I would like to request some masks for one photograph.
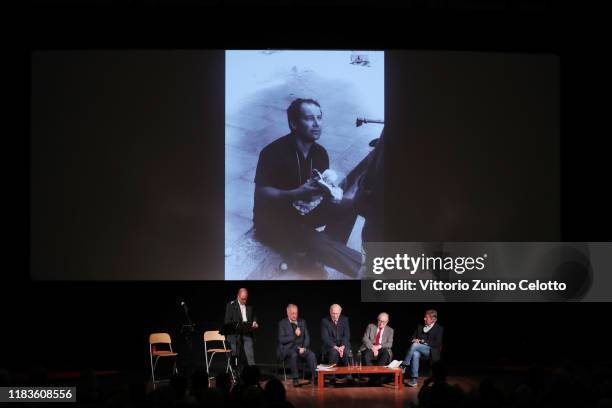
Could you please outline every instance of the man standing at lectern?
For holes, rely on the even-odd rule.
[[[240,288],[237,294],[237,298],[227,304],[226,309],[224,323],[248,322],[252,322],[251,330],[242,336],[243,344],[241,344],[241,340],[239,335],[227,335],[226,337],[231,346],[233,356],[237,358],[242,355],[243,359],[246,359],[247,365],[255,365],[254,350],[254,340],[253,331],[258,328],[257,318],[254,313],[253,306],[247,304],[248,296],[248,292],[246,288]],[[238,361],[238,367],[243,366],[243,361]],[[243,353],[239,353],[242,347]]]

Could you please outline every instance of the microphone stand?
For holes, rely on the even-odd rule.
[[[182,307],[186,318],[187,324],[183,324],[183,326],[191,326],[193,329],[194,324],[191,319],[188,312],[188,308],[186,303],[184,302],[182,302]]]
[[[180,333],[183,337],[187,350],[186,367],[190,370],[187,372],[191,372],[193,360],[193,335],[195,331],[195,325],[192,321],[189,314],[187,305],[184,301],[180,301],[184,314],[185,318],[185,322],[181,326]]]

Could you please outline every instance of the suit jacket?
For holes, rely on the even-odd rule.
[[[282,360],[283,360],[298,348],[300,339],[302,343],[302,347],[306,348],[310,348],[310,338],[306,323],[304,319],[298,319],[297,324],[301,332],[301,336],[297,337],[289,319],[285,318],[278,322],[277,349],[277,357]]]
[[[238,301],[235,299],[228,303],[226,307],[224,322],[225,324],[233,322],[242,322],[243,320]],[[246,305],[246,315],[248,321],[257,321],[252,305]],[[238,337],[234,335],[229,335],[228,338],[229,341],[233,341]],[[250,334],[245,335],[252,335],[252,333],[248,333]]]
[[[443,327],[436,322],[427,334],[423,331],[424,325],[419,324],[413,335],[412,339],[422,339],[426,344],[430,346],[431,350],[431,357],[432,361],[436,361],[440,360],[441,349],[443,342]]]
[[[321,320],[321,327],[322,347],[325,352],[337,346],[344,345],[347,352],[351,349],[349,321],[346,316],[340,316],[337,326],[336,326],[328,315]]]
[[[371,350],[374,345],[378,328],[376,324],[369,324],[367,327],[362,340],[362,345],[359,351],[363,351],[367,349]],[[392,350],[394,332],[392,328],[386,325],[382,334],[380,341],[382,348],[387,348],[391,357],[392,356],[391,348]]]

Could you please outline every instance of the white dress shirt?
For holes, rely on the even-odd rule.
[[[246,305],[244,305],[239,302],[238,301],[241,312],[243,321],[244,322],[248,321],[247,320],[246,309]]]

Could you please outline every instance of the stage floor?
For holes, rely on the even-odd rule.
[[[327,381],[324,389],[320,390],[312,385],[309,380],[300,380],[300,388],[293,387],[291,380],[284,382],[287,393],[287,399],[297,408],[350,408],[357,407],[378,408],[401,408],[416,407],[418,394],[426,377],[419,377],[418,387],[404,387],[396,389],[391,381],[381,386],[369,386],[365,377],[353,384],[346,384],[343,379],[338,379],[338,385],[332,388]],[[447,378],[448,384],[458,386],[466,395],[477,389],[485,379],[493,380],[494,385],[507,397],[530,376],[528,367],[510,367],[455,367]],[[152,390],[152,385],[146,372],[140,371],[96,371],[95,374],[100,393],[99,400],[104,401],[117,393],[124,393],[128,390],[137,398],[133,401],[146,401],[148,395]],[[81,372],[48,371],[48,385],[61,385],[74,386],[80,384]],[[274,377],[279,378],[279,373],[263,369],[261,386],[265,387],[267,380]],[[27,384],[27,373],[13,373],[12,377],[15,384]],[[544,371],[549,375],[553,372],[548,368]],[[282,382],[282,371],[280,377]]]
[[[338,408],[341,404],[342,408],[362,407],[375,408],[395,408],[417,406],[417,396],[425,378],[419,378],[418,387],[411,387],[405,386],[399,389],[395,389],[392,382],[379,386],[370,386],[365,382],[352,385],[347,385],[338,380],[337,387],[331,387],[326,383],[324,390],[319,390],[311,385],[309,380],[300,380],[302,386],[295,388],[290,380],[284,383],[287,391],[287,399],[297,408],[315,407],[322,408]],[[452,385],[458,385],[466,394],[478,386],[481,378],[458,376],[456,377],[448,377],[448,383]]]

